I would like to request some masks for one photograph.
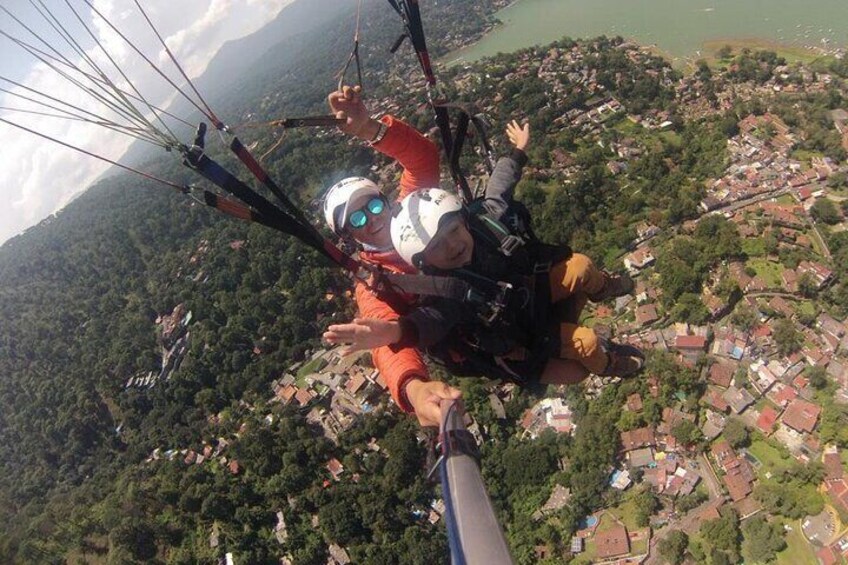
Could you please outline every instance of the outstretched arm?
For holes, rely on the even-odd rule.
[[[402,335],[400,324],[397,320],[384,320],[373,318],[356,318],[349,323],[331,325],[323,335],[324,340],[333,345],[347,344],[341,350],[342,355],[347,355],[356,351],[388,346],[398,343],[401,339]]]
[[[438,425],[440,416],[439,401],[445,398],[458,398],[461,392],[441,382],[430,381],[429,375],[420,353],[413,347],[398,348],[382,346],[371,348],[372,360],[387,384],[393,398],[400,408],[406,412],[414,412],[421,426]],[[399,314],[363,284],[357,284],[355,296],[361,316],[368,316],[371,320],[388,324],[396,320]]]
[[[331,325],[323,336],[326,341],[334,345],[347,344],[343,350],[345,354],[360,350],[389,346],[396,349],[410,347],[428,347],[445,339],[457,324],[474,320],[474,312],[461,302],[449,299],[434,298],[428,301],[428,305],[419,305],[404,315],[391,319],[383,319],[359,317],[348,323]]]
[[[328,97],[328,104],[336,117],[347,119],[345,123],[340,126],[341,130],[364,141],[371,142],[374,149],[397,161],[404,168],[400,183],[400,199],[415,190],[439,186],[440,176],[439,151],[436,145],[407,123],[393,116],[387,115],[378,120],[372,118],[362,99],[359,87],[344,86],[342,90],[331,93]],[[381,128],[386,128],[381,137]]]
[[[499,216],[504,213],[513,201],[515,188],[521,179],[523,168],[527,161],[527,157],[524,151],[529,144],[530,136],[529,124],[520,125],[514,119],[507,127],[507,136],[513,144],[514,148],[510,156],[499,159],[487,185],[485,199],[483,204],[490,213]]]

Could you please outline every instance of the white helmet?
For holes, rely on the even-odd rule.
[[[324,199],[324,214],[326,223],[333,232],[340,236],[344,222],[347,217],[349,203],[356,197],[362,194],[382,195],[376,184],[370,180],[360,177],[350,177],[340,181],[328,189]]]
[[[444,220],[462,211],[463,205],[460,199],[455,195],[439,188],[417,190],[404,198],[394,215],[391,224],[391,237],[395,249],[404,260],[411,265],[418,267],[419,254],[423,252],[436,235]]]

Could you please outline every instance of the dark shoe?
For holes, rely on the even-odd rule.
[[[589,299],[593,302],[602,302],[608,299],[630,294],[634,291],[635,284],[628,274],[624,273],[611,273],[603,271],[605,283],[601,290],[597,293],[593,295],[589,295]]]
[[[645,361],[644,353],[639,349],[633,346],[608,341],[604,345],[609,360],[606,369],[598,376],[612,376],[625,377],[633,375],[639,372],[644,367]]]

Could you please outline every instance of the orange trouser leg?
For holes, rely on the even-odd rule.
[[[557,302],[568,298],[577,293],[581,293],[590,295],[598,293],[604,286],[604,275],[585,254],[574,253],[568,260],[552,266],[550,273],[551,296],[552,302]]]
[[[589,328],[570,323],[560,323],[560,337],[561,341],[560,358],[577,361],[592,373],[601,373],[607,368],[608,358],[595,332]]]
[[[597,294],[603,288],[605,281],[603,274],[586,255],[575,253],[567,260],[552,266],[549,276],[552,303],[556,303],[569,300],[565,311],[564,319],[576,323],[587,300],[587,295]]]
[[[582,364],[575,360],[565,359],[551,358],[545,366],[539,381],[543,384],[552,384],[556,385],[565,384],[575,384],[580,382],[588,376],[589,372]]]

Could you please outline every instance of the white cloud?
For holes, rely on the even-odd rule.
[[[0,243],[55,212],[87,187],[109,167],[105,163],[0,123],[0,135],[3,145],[0,151],[0,190],[6,205],[0,208]],[[168,0],[145,0],[142,5],[189,76],[198,76],[221,46],[226,42],[252,33],[276,16],[282,8],[294,0],[182,0],[178,3]],[[114,159],[119,158],[131,143],[130,139],[91,124],[0,111],[0,116],[93,152]],[[167,62],[167,55],[131,0],[94,0],[95,7],[176,80],[177,74]],[[91,30],[144,94],[160,105],[172,93],[146,64],[104,23],[95,17]],[[33,88],[98,113],[107,112],[91,96],[72,86],[42,63],[37,63],[23,82]],[[31,105],[0,94],[0,106],[27,107]],[[87,53],[108,69],[106,57],[98,48],[90,48]],[[4,73],[0,62],[0,75]]]

